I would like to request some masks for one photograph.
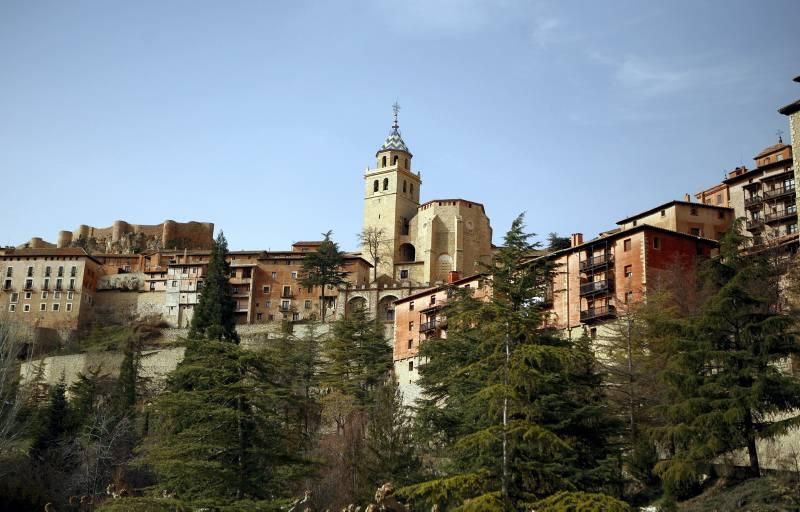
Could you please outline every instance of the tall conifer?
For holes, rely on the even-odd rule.
[[[206,275],[198,304],[196,304],[189,334],[190,339],[206,339],[239,343],[239,337],[236,331],[235,313],[236,305],[229,282],[230,266],[227,260],[227,241],[221,231],[213,245]]]
[[[337,287],[345,282],[346,273],[340,270],[344,261],[343,254],[339,249],[338,244],[331,239],[332,230],[323,234],[324,238],[318,249],[306,254],[302,266],[301,285],[309,288],[320,287],[320,298],[321,320],[325,321],[327,307],[326,300],[326,288],[330,286]]]

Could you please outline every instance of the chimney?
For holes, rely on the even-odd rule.
[[[573,233],[571,236],[571,242],[570,247],[575,247],[579,245],[583,244],[583,234],[581,233]]]
[[[688,193],[687,192],[684,196],[684,201],[687,202],[691,202],[691,195]]]
[[[456,271],[449,271],[448,273],[447,282],[448,284],[452,284],[460,279],[460,272]]]

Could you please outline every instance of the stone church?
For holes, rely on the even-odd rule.
[[[375,168],[366,170],[364,177],[364,228],[372,228],[383,234],[379,247],[378,282],[412,287],[429,286],[447,281],[453,271],[462,277],[472,275],[481,270],[481,263],[489,263],[492,252],[492,227],[482,204],[458,198],[432,199],[420,204],[422,179],[420,173],[412,170],[413,156],[400,133],[395,105],[395,119],[388,137],[377,151]],[[362,257],[370,260],[368,248],[362,246]]]

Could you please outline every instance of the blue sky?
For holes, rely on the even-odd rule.
[[[747,163],[782,130],[788,139],[788,120],[775,109],[800,97],[800,87],[790,79],[800,73],[800,3],[795,0],[643,2],[436,0],[307,2],[303,1],[31,2],[8,0],[0,4],[0,185],[5,205],[0,222],[0,244],[19,244],[36,235],[54,242],[58,230],[85,224],[108,226],[117,218],[148,225],[165,219],[210,221],[225,232],[232,249],[282,249],[331,229],[343,248],[354,249],[362,215],[363,172],[390,129],[392,102],[399,99],[401,131],[423,176],[422,200],[459,197],[484,203],[498,242],[516,214],[526,210],[528,230],[541,234],[582,232],[591,237],[629,215],[717,183],[726,169]]]

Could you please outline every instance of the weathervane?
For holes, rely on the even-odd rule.
[[[776,134],[778,137],[778,143],[783,143],[782,136],[783,132],[782,130],[778,130],[777,129]],[[396,114],[395,115],[396,117]]]
[[[393,128],[396,129],[399,127],[398,120],[398,114],[400,109],[400,105],[396,100],[395,102],[392,106],[394,115],[394,121]]]

